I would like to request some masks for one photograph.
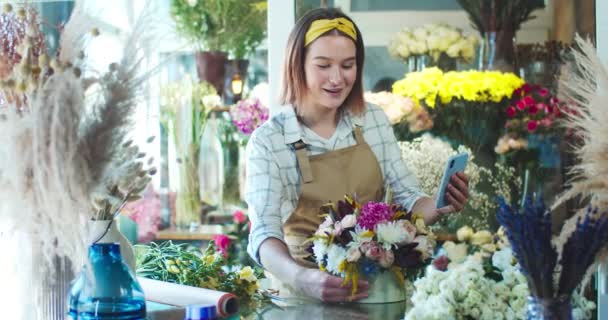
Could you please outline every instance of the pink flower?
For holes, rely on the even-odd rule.
[[[531,105],[528,109],[528,113],[532,115],[536,114],[539,110],[538,106],[536,105]]]
[[[542,97],[543,97],[547,96],[548,92],[549,91],[545,88],[541,88],[539,91],[539,95]]]
[[[259,99],[255,98],[254,99],[240,100],[235,106],[231,108],[230,113],[232,117],[234,125],[245,135],[250,135],[255,129],[268,120],[269,116],[268,109],[263,105]]]
[[[216,235],[213,237],[214,243],[216,247],[222,254],[226,259],[228,255],[228,248],[230,244],[231,241],[229,237],[223,234],[219,234],[221,235]]]
[[[540,125],[541,125],[548,128],[552,126],[553,121],[549,118],[545,118],[541,120],[540,121]]]
[[[239,210],[238,210],[233,213],[233,221],[238,224],[244,223],[247,219],[247,218],[243,212]]]
[[[389,205],[384,203],[379,203],[371,201],[362,206],[361,213],[357,220],[357,224],[361,227],[368,230],[374,230],[374,227],[379,223],[387,221],[393,216],[393,212],[391,210]]]
[[[513,106],[509,106],[506,111],[507,115],[510,117],[511,117],[515,116],[516,112],[516,110]]]
[[[526,83],[527,84],[524,84],[521,88],[526,95],[528,93],[532,90],[531,89],[530,85]]]
[[[524,110],[526,108],[526,104],[524,100],[519,100],[521,101],[518,101],[516,105],[519,110]]]
[[[388,250],[381,250],[379,259],[379,263],[382,267],[387,268],[389,268],[394,262],[395,256],[394,258],[394,253],[390,249]]]
[[[529,132],[533,132],[537,129],[538,125],[537,121],[533,120],[529,120],[527,124],[527,129]]]
[[[447,256],[443,255],[433,261],[432,264],[437,270],[442,271],[446,271],[449,263],[449,259]]]
[[[527,97],[524,97],[523,101],[524,101],[526,105],[530,106],[535,104],[535,100],[531,97],[529,96],[525,96]]]
[[[376,242],[370,242],[366,249],[365,254],[365,255],[368,259],[376,261],[380,259],[382,249],[380,248]]]
[[[559,101],[557,98],[553,97],[551,97],[549,101],[551,105],[552,104],[556,104],[560,102]]]

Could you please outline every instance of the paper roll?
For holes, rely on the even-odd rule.
[[[202,288],[195,287],[154,280],[141,277],[137,278],[144,292],[146,300],[181,307],[186,307],[190,305],[212,304],[216,305],[217,311],[221,317],[225,317],[234,314],[238,312],[239,306],[238,298],[234,294]]]

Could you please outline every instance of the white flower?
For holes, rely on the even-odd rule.
[[[391,246],[399,244],[405,242],[410,236],[409,232],[404,232],[403,224],[398,221],[393,221],[377,224],[375,228],[375,231],[378,237],[378,242],[386,249],[390,249]]]
[[[356,247],[351,247],[347,250],[346,257],[347,261],[350,262],[355,262],[359,260],[361,256],[361,251]]]
[[[506,248],[495,252],[492,257],[492,265],[502,271],[511,268],[513,265],[513,256],[512,249],[510,248]]]
[[[222,101],[220,96],[218,95],[207,95],[202,98],[203,105],[207,108],[219,107],[222,106]]]
[[[197,0],[186,0],[189,6],[192,7],[196,6],[197,2]]]
[[[327,250],[327,264],[326,269],[330,272],[337,275],[342,273],[339,269],[340,265],[346,260],[346,250],[342,247],[335,244],[330,244]]]
[[[342,228],[346,229],[349,228],[354,227],[356,224],[356,218],[354,214],[349,214],[351,215],[347,215],[342,218],[341,223]]]
[[[316,235],[324,236],[332,233],[333,231],[333,224],[334,224],[333,220],[331,216],[327,216],[324,221],[320,224],[315,234]]]
[[[324,262],[324,258],[327,253],[328,246],[327,245],[325,240],[323,239],[315,239],[313,242],[313,253],[315,257],[315,259],[318,265],[319,265]]]

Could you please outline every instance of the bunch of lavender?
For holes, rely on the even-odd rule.
[[[515,256],[520,264],[522,273],[526,276],[531,294],[536,298],[557,300],[570,297],[579,285],[597,257],[600,250],[608,241],[608,218],[605,213],[599,214],[598,210],[589,206],[584,217],[578,219],[575,229],[562,247],[556,248],[552,242],[551,223],[551,215],[541,199],[535,202],[528,196],[521,212],[505,203],[503,199],[499,199],[499,209],[497,213],[497,220],[504,227]],[[556,268],[558,260],[560,266]],[[558,259],[558,251],[561,252]]]
[[[146,188],[151,180],[151,176],[156,173],[156,168],[145,168],[145,166],[150,166],[154,160],[151,156],[144,164],[146,154],[140,151],[136,145],[132,145],[132,139],[122,144],[120,153],[113,161],[110,166],[112,170],[107,170],[98,189],[94,194],[92,198],[93,212],[93,220],[112,220],[127,203],[141,199],[141,194]],[[154,137],[150,137],[146,142],[150,143],[153,141]]]
[[[520,264],[522,273],[526,276],[530,291],[535,297],[550,298],[554,295],[553,275],[557,260],[557,253],[551,242],[551,216],[547,210],[542,199],[534,202],[530,196],[525,200],[524,209],[520,212],[514,207],[507,205],[503,198],[499,198],[499,207],[496,216],[500,225],[504,227],[514,254]]]

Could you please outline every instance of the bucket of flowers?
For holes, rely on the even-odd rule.
[[[368,202],[364,204],[359,203],[356,198],[345,196],[343,202],[325,204],[321,209],[326,218],[312,237],[312,249],[315,260],[320,269],[343,278],[344,284],[351,287],[353,296],[358,292],[357,281],[362,277],[370,282],[368,297],[358,301],[362,303],[382,303],[404,301],[406,297],[406,278],[415,277],[430,261],[435,245],[435,236],[425,225],[422,216],[407,212],[400,206],[383,202]]]

